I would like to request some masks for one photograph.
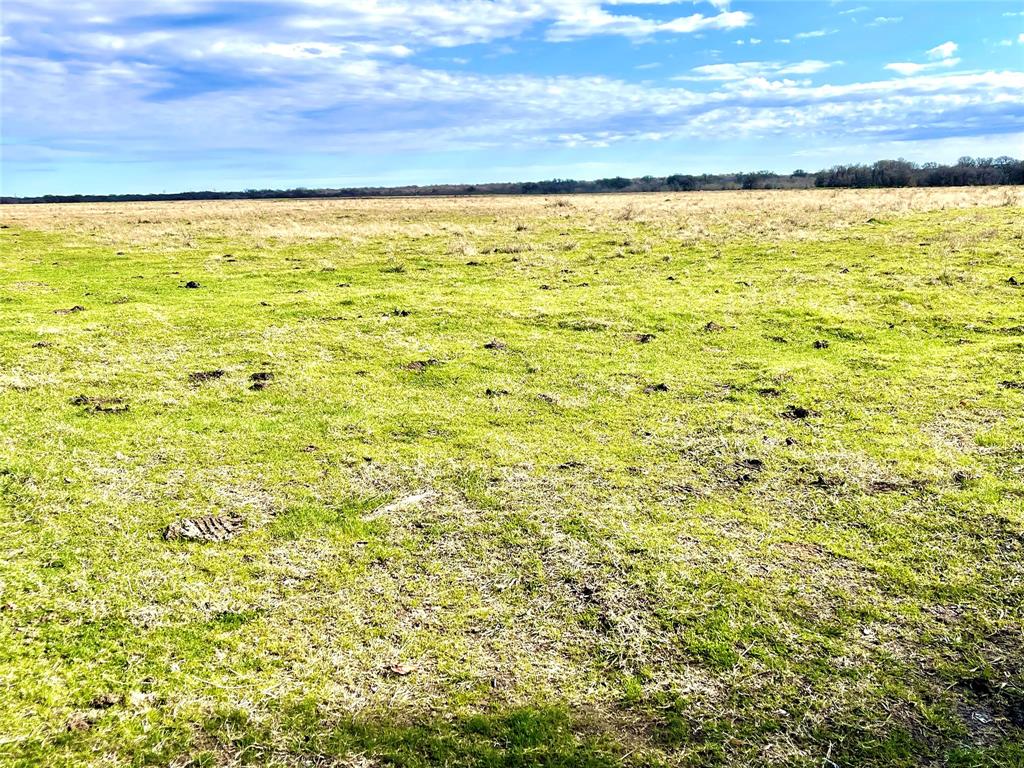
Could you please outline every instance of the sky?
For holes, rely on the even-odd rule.
[[[888,158],[950,162],[963,155],[1024,157],[1024,1],[913,2],[694,0],[3,0],[0,20],[1,190],[4,195],[147,192],[479,182],[765,170],[781,172]]]

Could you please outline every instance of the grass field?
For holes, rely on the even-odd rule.
[[[0,756],[3,766],[226,765],[321,766],[1024,766],[1024,191],[1008,189],[725,193],[601,197],[176,203],[10,207],[0,210]],[[167,526],[201,516],[222,516],[241,529],[221,542],[165,540]]]

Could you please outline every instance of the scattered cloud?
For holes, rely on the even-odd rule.
[[[668,47],[675,35],[700,34],[719,38],[707,48],[720,51],[737,35],[720,33],[752,26],[754,17],[725,2],[590,0],[147,0],[143,14],[133,0],[3,0],[2,105],[5,180],[9,167],[25,169],[42,158],[53,168],[70,156],[103,165],[187,161],[198,165],[213,157],[238,157],[239,167],[251,168],[252,158],[300,151],[316,157],[411,154],[603,146],[632,141],[717,140],[726,124],[730,135],[758,141],[776,136],[811,145],[827,136],[862,141],[1024,133],[1024,73],[1015,71],[956,72],[958,45],[950,41],[885,66],[887,74],[874,81],[855,62],[844,66],[842,84],[830,84],[840,53],[793,61],[781,53],[749,61],[707,64],[683,71],[641,73],[673,61]],[[560,75],[553,58],[532,55],[546,41],[575,46],[599,75]],[[635,48],[630,57],[601,57],[609,41],[592,39],[606,34],[658,47]],[[512,52],[498,72],[465,65]],[[800,39],[824,37],[834,29],[801,32]],[[771,39],[781,46],[797,41],[794,34]],[[743,46],[762,43],[744,31]]]
[[[867,6],[859,6],[853,8],[847,9],[840,11],[840,15],[848,15],[860,13],[870,10]]]
[[[586,4],[576,9],[566,9],[549,27],[545,36],[548,41],[563,42],[596,35],[620,35],[632,38],[645,38],[660,33],[686,34],[709,30],[731,30],[747,26],[753,18],[751,14],[740,11],[723,11],[713,16],[705,16],[699,13],[666,21],[660,21],[629,15],[611,14],[599,6]]]
[[[797,39],[807,39],[824,37],[838,32],[838,29],[820,29],[806,32],[798,33],[793,36]]]
[[[949,41],[926,51],[925,56],[932,61],[926,63],[904,62],[897,62],[886,64],[884,69],[906,76],[916,75],[928,71],[954,67],[960,63],[960,59],[953,56],[959,47],[955,42]]]
[[[800,62],[790,63],[755,61],[703,65],[692,69],[688,75],[676,76],[675,80],[703,80],[726,81],[743,80],[773,76],[802,75],[817,74],[843,62],[828,62],[817,60],[805,60]]]
[[[868,26],[880,26],[892,24],[897,24],[903,21],[904,17],[900,16],[896,17],[891,17],[879,16],[874,19]]]
[[[927,57],[934,60],[950,59],[957,51],[959,46],[954,42],[948,41],[931,49],[926,52]]]
[[[885,64],[884,69],[896,72],[905,76],[915,75],[932,70],[954,67],[961,62],[959,58],[951,58],[929,63],[898,62]]]

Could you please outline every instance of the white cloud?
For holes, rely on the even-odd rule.
[[[891,17],[879,16],[874,19],[868,26],[881,26],[891,24],[896,24],[902,22],[904,17],[901,16],[897,17]]]
[[[679,76],[673,79],[690,81],[701,80],[726,81],[742,80],[771,76],[806,75],[817,74],[843,62],[828,62],[816,60],[806,60],[800,62],[788,63],[757,61],[703,65],[692,69],[689,75]]]
[[[859,13],[870,10],[865,6],[859,6],[853,8],[840,11],[840,15],[847,15]]]
[[[926,52],[927,57],[934,60],[949,59],[955,54],[959,46],[954,42],[948,41],[931,49]]]
[[[896,72],[904,76],[915,75],[932,70],[954,67],[961,62],[959,58],[950,58],[928,63],[899,62],[886,64],[884,69]]]
[[[797,39],[803,39],[818,38],[834,34],[839,31],[835,29],[821,29],[799,33],[793,36]]]
[[[959,48],[955,42],[948,41],[925,52],[925,56],[932,61],[928,63],[898,62],[886,64],[884,68],[905,76],[910,76],[933,70],[954,67],[960,63],[960,59],[953,56]]]
[[[566,9],[547,30],[546,39],[557,43],[595,35],[621,35],[632,38],[644,38],[659,33],[692,33],[708,29],[729,30],[747,26],[753,18],[749,13],[737,11],[725,11],[713,16],[705,16],[699,13],[662,22],[635,16],[611,14],[599,6],[587,5],[574,10]]]

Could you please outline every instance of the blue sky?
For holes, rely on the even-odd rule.
[[[1024,156],[1024,2],[838,2],[560,0],[4,0],[2,20],[2,192],[11,195],[496,181],[767,169],[781,171],[890,157],[951,162],[962,154]]]

